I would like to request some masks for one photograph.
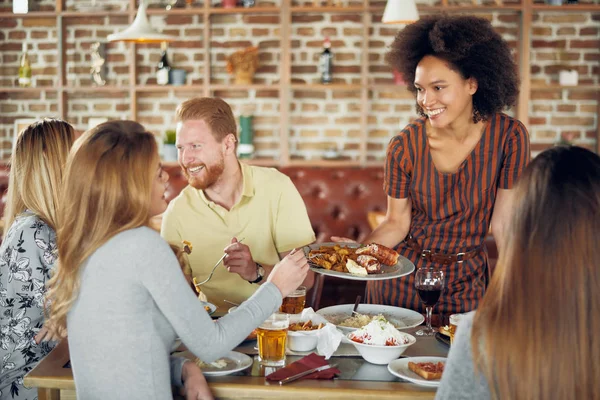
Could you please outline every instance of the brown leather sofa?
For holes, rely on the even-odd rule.
[[[386,211],[386,197],[383,191],[383,167],[284,167],[279,170],[291,178],[304,200],[318,242],[328,242],[332,235],[344,236],[361,241],[371,230],[367,217],[368,211]],[[320,274],[315,287],[309,294],[309,303],[316,308],[336,304],[353,303],[358,294],[363,294],[365,285],[362,281],[345,280],[328,277],[324,279]],[[169,202],[188,184],[179,166],[169,166],[165,168],[170,176],[166,197]],[[4,211],[5,195],[8,184],[8,166],[0,166],[0,191],[3,195],[0,199],[0,211]],[[497,254],[493,239],[489,238],[486,242],[491,261],[494,265]]]

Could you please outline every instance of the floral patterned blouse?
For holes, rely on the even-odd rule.
[[[9,229],[5,238],[0,247],[0,400],[10,399],[29,400],[37,399],[37,388],[27,389],[23,384],[23,377],[54,347],[54,343],[44,342],[38,346],[33,339],[44,323],[43,307],[46,281],[50,278],[50,272],[56,260],[56,238],[54,230],[34,214],[28,211],[17,217]]]

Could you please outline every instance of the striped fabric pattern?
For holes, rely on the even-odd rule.
[[[423,249],[450,254],[465,252],[483,245],[490,223],[497,189],[510,189],[530,160],[529,139],[528,132],[522,123],[501,112],[490,118],[480,141],[455,173],[442,173],[437,171],[432,159],[426,137],[425,117],[415,120],[389,142],[385,167],[384,190],[392,198],[412,198],[412,209],[410,232]],[[466,312],[475,309],[485,290],[488,262],[486,250],[483,246],[480,254],[466,262],[443,265],[424,260],[402,241],[395,249],[413,262],[417,269],[429,264],[444,270],[446,279],[446,287],[435,310],[444,314]],[[414,287],[414,274],[398,279],[369,282],[367,286],[369,303],[394,305],[424,311]]]

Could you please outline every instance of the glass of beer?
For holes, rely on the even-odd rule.
[[[449,328],[448,332],[450,333],[450,343],[452,346],[454,337],[456,330],[460,322],[460,319],[465,315],[463,314],[451,314],[449,318]]]
[[[289,315],[281,313],[274,313],[257,328],[257,337],[259,357],[259,362],[264,365],[273,366],[281,366],[285,365],[285,353],[287,338],[287,333],[289,325]]]
[[[283,299],[283,301],[279,311],[282,313],[293,314],[300,314],[303,310],[305,306],[306,300],[306,287],[300,286],[291,294]]]

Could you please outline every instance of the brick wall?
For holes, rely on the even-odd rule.
[[[327,150],[338,150],[351,159],[358,159],[360,144],[360,90],[343,91],[295,89],[291,90],[289,148],[292,159],[320,159]],[[575,13],[535,12],[532,30],[531,71],[533,84],[556,84],[559,69],[566,65],[578,69],[583,84],[600,84],[600,13]],[[319,79],[317,63],[324,36],[330,36],[334,55],[334,83],[360,83],[360,65],[363,27],[361,15],[346,13],[295,13],[292,17],[291,33],[292,83],[317,83]],[[373,15],[368,41],[369,82],[377,85],[368,91],[367,160],[383,160],[388,139],[415,116],[414,99],[404,88],[392,86],[392,75],[383,58],[399,26],[386,26],[380,22],[381,15]],[[211,15],[210,63],[212,84],[231,84],[234,78],[225,71],[226,56],[241,48],[256,45],[260,50],[260,65],[254,83],[279,83],[281,61],[279,14]],[[587,147],[595,147],[598,119],[598,92],[575,90],[533,90],[529,109],[531,138],[536,152],[553,144],[564,134]],[[57,86],[56,18],[0,19],[0,87],[15,87],[22,40],[29,42],[34,86],[51,89]],[[122,15],[84,18],[65,18],[67,46],[67,83],[71,86],[91,87],[90,70],[90,45],[128,26],[128,18]],[[229,90],[214,91],[231,103],[236,114],[254,114],[255,142],[258,156],[278,159],[279,155],[280,104],[278,90]],[[185,39],[172,44],[169,49],[169,59],[174,67],[187,70],[187,84],[202,84],[205,71],[203,40],[204,17],[187,15],[150,16],[154,28]],[[15,119],[34,118],[56,115],[58,111],[57,91],[48,90],[40,92],[0,92],[0,160],[9,158]],[[67,94],[67,118],[80,130],[86,130],[89,117],[131,118],[129,91],[123,90],[93,92],[73,91]],[[204,94],[200,91],[170,90],[138,93],[138,120],[159,135],[173,128],[173,113],[178,103],[190,97]],[[130,45],[122,43],[107,43],[108,85],[129,85]],[[155,84],[155,66],[160,56],[159,45],[137,45],[138,85]],[[488,18],[518,54],[519,14],[494,12],[477,14]],[[96,1],[111,10],[125,10],[127,1]],[[39,10],[54,10],[55,0],[35,1]],[[0,11],[11,11],[11,0],[0,0]],[[68,10],[75,10],[79,2],[71,0],[65,2]],[[280,6],[281,1],[258,1],[260,5]],[[293,0],[292,5],[312,5],[310,0]],[[343,5],[361,5],[361,0],[342,0]],[[440,3],[435,0],[422,0],[420,4],[433,5]],[[164,3],[152,1],[150,7],[162,7]],[[383,0],[373,0],[372,5],[381,5]],[[216,7],[221,0],[211,0]],[[598,5],[600,0],[587,0]]]

